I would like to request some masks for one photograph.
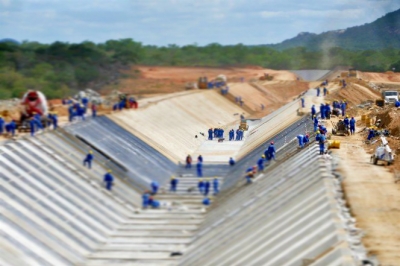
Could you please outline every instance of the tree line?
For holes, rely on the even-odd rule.
[[[293,48],[280,51],[265,46],[227,45],[222,45],[215,43],[204,46],[192,45],[179,46],[175,45],[170,45],[162,47],[142,44],[131,39],[123,39],[119,40],[111,40],[97,44],[88,41],[77,44],[58,42],[47,44],[26,41],[20,44],[9,42],[0,43],[0,99],[19,97],[28,89],[40,90],[46,94],[48,98],[60,98],[70,95],[76,91],[87,87],[100,88],[121,78],[120,70],[135,64],[161,66],[200,66],[205,67],[244,66],[253,65],[280,70],[319,69],[331,69],[337,66],[352,66],[363,71],[383,72],[395,68],[400,71],[400,50],[391,48],[380,50],[352,51],[340,48],[330,48],[326,50],[312,51],[302,47]]]

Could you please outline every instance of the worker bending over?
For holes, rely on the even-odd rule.
[[[180,181],[173,176],[171,176],[170,185],[170,191],[172,192],[176,192],[177,190],[177,186],[179,182]]]
[[[265,158],[266,158],[264,154],[258,159],[257,163],[258,169],[259,171],[263,171],[264,170]]]
[[[104,181],[106,185],[106,189],[110,191],[112,190],[112,187],[114,178],[111,174],[112,171],[109,169],[107,173],[106,173],[104,177]]]
[[[154,181],[151,182],[152,195],[156,195],[158,191],[159,187],[159,186],[158,182]]]

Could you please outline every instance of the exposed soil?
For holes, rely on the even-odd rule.
[[[362,79],[370,82],[379,83],[383,83],[400,82],[400,73],[396,73],[389,71],[385,73],[364,72],[359,72]]]

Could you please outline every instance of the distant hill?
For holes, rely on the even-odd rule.
[[[8,43],[19,44],[21,43],[15,40],[10,38],[2,38],[4,39],[0,39],[0,43]]]
[[[302,46],[312,50],[318,50],[331,47],[339,47],[351,50],[361,50],[391,48],[400,48],[400,8],[399,10],[389,13],[373,22],[359,26],[349,28],[342,30],[330,31],[319,34],[304,32],[291,39],[286,40],[278,44],[268,45],[270,47],[280,50]]]

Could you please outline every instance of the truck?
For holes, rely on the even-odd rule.
[[[29,119],[36,114],[40,115],[43,126],[46,127],[47,124],[48,106],[46,98],[42,92],[38,91],[28,90],[23,96],[21,102],[21,109],[20,120],[17,122],[19,131],[29,131],[30,127]]]
[[[387,103],[393,103],[399,100],[399,92],[394,90],[384,90],[386,91],[382,91],[382,97],[386,104]]]

